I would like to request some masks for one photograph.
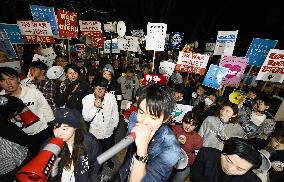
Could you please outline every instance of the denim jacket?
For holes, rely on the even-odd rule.
[[[146,167],[146,173],[141,182],[150,182],[167,181],[170,175],[175,164],[178,162],[180,153],[181,153],[180,146],[175,136],[172,131],[167,125],[163,124],[155,134],[153,138],[149,144],[148,151],[148,161]],[[130,174],[130,167],[133,156],[133,153],[125,162],[123,166],[121,167],[120,172],[120,177],[122,182],[127,181]],[[129,129],[131,132],[132,127],[134,127],[133,122]],[[134,121],[129,120],[129,124]],[[137,117],[132,117],[135,118]]]

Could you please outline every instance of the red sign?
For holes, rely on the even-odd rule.
[[[144,75],[144,81],[143,81],[145,84],[146,85],[150,83],[156,83],[163,84],[163,85],[167,84],[167,77],[163,75],[159,74],[148,74]]]
[[[62,38],[77,38],[78,32],[77,15],[76,13],[63,10],[57,9],[57,14],[58,28],[59,36]]]

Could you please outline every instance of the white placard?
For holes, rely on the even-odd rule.
[[[146,50],[163,51],[164,51],[165,41],[167,28],[167,24],[161,23],[150,23],[150,21],[147,25],[147,31],[146,46]]]
[[[125,36],[121,38],[118,38],[118,49],[122,50],[126,50],[136,52],[138,51],[138,45],[139,45],[138,41],[138,37],[129,36]]]
[[[257,76],[256,80],[261,80],[265,81],[278,82],[282,83],[284,79],[284,50],[272,49],[271,49],[268,54]]]
[[[164,74],[168,77],[166,78],[170,78],[170,77],[173,73],[175,69],[176,64],[172,62],[168,61],[162,61],[163,62],[160,62],[159,68],[159,72],[160,74]]]
[[[218,34],[214,51],[214,55],[232,56],[235,44],[237,38],[238,30],[234,31],[218,31]]]

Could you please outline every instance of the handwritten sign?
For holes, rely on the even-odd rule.
[[[215,65],[213,65],[211,64],[202,84],[209,87],[216,89],[220,89],[219,88],[228,72],[230,71],[228,70],[230,69]]]
[[[62,38],[77,38],[78,32],[77,15],[76,13],[63,10],[57,9],[57,13],[58,27],[59,36]]]
[[[0,50],[4,51],[7,54],[8,58],[17,58],[17,54],[16,54],[14,49],[10,41],[9,42],[9,38],[6,32],[4,31],[6,30],[0,29]]]
[[[265,39],[254,38],[247,52],[246,56],[248,59],[248,64],[251,65],[259,67],[261,67],[266,58],[269,51],[275,47],[278,41],[277,40],[273,40]]]
[[[144,79],[145,85],[150,84],[148,83],[153,83],[166,84],[167,82],[167,77],[163,75],[155,74],[146,74],[145,76],[144,74]]]
[[[246,57],[225,56],[224,56],[221,60],[220,63],[221,66],[229,69],[229,71],[226,76],[222,84],[225,85],[227,85],[233,87],[238,87],[242,77],[248,61]]]
[[[30,20],[26,21],[17,21],[17,23],[23,36],[23,39],[25,43],[53,43],[55,42],[54,39],[51,29],[50,24],[47,22],[34,22]]]
[[[205,70],[209,59],[209,56],[204,54],[194,53],[190,52],[188,53],[184,52],[180,52],[178,57],[178,61],[175,69],[179,71],[184,72],[193,73],[203,75],[205,74]]]
[[[234,48],[237,37],[238,31],[218,31],[218,34],[214,51],[214,55],[222,55],[231,56],[233,53]]]
[[[272,49],[271,49],[268,54],[268,55],[257,76],[256,80],[261,80],[265,81],[278,82],[282,83],[284,79],[284,50]]]
[[[101,22],[97,21],[85,21],[79,20],[79,23],[81,32],[81,36],[93,37],[93,36],[97,37],[98,35],[99,34],[100,34],[102,30],[101,29]]]
[[[49,23],[50,23],[51,29],[54,36],[58,36],[57,22],[56,19],[54,11],[54,7],[50,7],[34,5],[31,5],[30,7],[34,22],[35,21],[45,21]]]

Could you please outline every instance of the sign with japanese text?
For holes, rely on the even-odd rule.
[[[57,9],[57,10],[58,30],[60,38],[77,38],[78,32],[77,15],[76,13],[72,12],[71,12],[64,10]]]
[[[272,49],[271,49],[268,54],[257,76],[256,80],[261,80],[265,81],[278,82],[282,83],[284,79],[284,50]]]
[[[233,53],[234,48],[237,37],[238,31],[218,31],[218,34],[214,51],[214,55],[220,55],[227,56],[231,56]]]
[[[30,20],[26,21],[17,21],[17,23],[19,27],[23,37],[24,43],[53,43],[55,42],[54,39],[51,29],[50,24],[47,22],[34,22]]]
[[[225,56],[221,59],[220,63],[220,66],[230,69],[226,76],[222,84],[225,85],[227,85],[233,87],[238,87],[242,77],[248,61],[246,57]]]
[[[167,84],[167,77],[163,75],[155,74],[146,74],[144,75],[144,79],[145,85],[146,85],[150,83],[156,83],[163,84]]]
[[[269,51],[275,47],[278,41],[277,40],[273,40],[265,39],[254,38],[247,52],[246,56],[248,59],[248,64],[251,65],[259,67],[261,67],[266,58]]]
[[[175,69],[179,71],[184,72],[193,73],[203,75],[205,74],[205,70],[209,59],[209,56],[205,54],[194,53],[190,52],[179,52],[178,61]]]
[[[222,84],[223,81],[225,77],[229,71],[229,70],[230,69],[215,65],[213,65],[211,64],[202,84],[209,87],[216,89],[220,89],[219,88]]]
[[[50,23],[51,29],[54,36],[58,36],[58,31],[56,18],[54,10],[54,7],[50,7],[34,5],[31,5],[30,7],[34,22],[35,21],[48,21],[46,22]]]

